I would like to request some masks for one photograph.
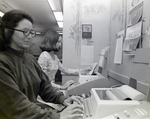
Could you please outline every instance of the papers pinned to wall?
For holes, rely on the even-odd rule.
[[[127,28],[126,33],[126,37],[124,42],[123,49],[125,51],[135,51],[139,41],[141,37],[142,23],[142,21],[141,21],[136,24],[132,26]]]
[[[101,50],[99,61],[99,67],[100,67],[104,68],[104,66],[107,56],[108,58],[108,53],[110,46],[106,47]]]
[[[128,52],[134,52],[136,49],[139,42],[141,38],[142,23],[143,11],[143,0],[137,0],[139,1],[134,2],[136,1],[132,1],[132,4],[129,4],[132,6],[129,6],[129,12],[128,23],[128,27],[126,31],[126,36],[123,47],[123,50],[126,51],[127,54],[131,54]]]
[[[129,16],[128,21],[128,26],[131,26],[137,23],[142,20],[143,12],[143,0],[140,0],[138,4],[136,5],[134,5],[130,6]],[[129,5],[131,5],[130,3]]]
[[[115,52],[114,63],[119,64],[123,63],[122,62],[122,47],[123,41],[123,37],[119,38],[116,40],[116,47]]]
[[[81,48],[81,65],[92,65],[93,63],[93,56],[94,50],[94,46],[90,46],[82,45]]]
[[[117,37],[118,37],[116,41],[116,46],[114,59],[114,63],[117,64],[121,64],[122,62],[122,50],[123,42],[124,34],[124,30],[123,30],[119,32],[118,31]]]

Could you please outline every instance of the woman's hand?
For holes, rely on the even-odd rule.
[[[60,114],[60,119],[79,119],[83,118],[84,111],[84,107],[83,106],[76,103],[69,105],[68,107],[63,110]]]
[[[68,106],[72,104],[74,103],[72,102],[77,102],[77,104],[83,105],[83,97],[77,96],[72,96],[68,98],[64,100],[64,101],[63,105]]]
[[[70,81],[67,81],[64,85],[60,87],[60,90],[66,90],[69,86],[73,84],[75,82],[72,80],[68,80]]]
[[[86,67],[88,68],[80,69],[80,74],[86,75],[90,72],[92,68],[90,67]]]

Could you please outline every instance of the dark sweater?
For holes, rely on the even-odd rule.
[[[0,52],[0,119],[6,119],[4,118],[13,119],[59,119],[59,113],[57,113],[53,110],[50,108],[42,108],[41,109],[42,105],[41,103],[39,107],[37,100],[37,96],[40,95],[43,100],[47,102],[51,102],[55,103],[62,104],[65,98],[62,93],[58,92],[55,91],[51,84],[46,75],[41,69],[38,63],[34,57],[32,55],[18,51],[15,50],[11,48],[9,48],[5,51]]]

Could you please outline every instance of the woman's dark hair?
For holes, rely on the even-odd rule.
[[[14,32],[14,30],[10,28],[14,28],[17,27],[18,24],[21,20],[26,19],[30,21],[32,24],[33,22],[33,21],[32,17],[23,11],[19,10],[12,10],[8,12],[4,14],[5,15],[1,18],[0,23],[0,50],[5,50],[9,45],[11,41],[11,38]]]
[[[56,47],[56,43],[58,42],[60,35],[55,31],[48,31],[43,38],[43,42],[41,43],[40,47],[42,51],[46,51],[50,52],[51,51],[58,51],[58,49]]]

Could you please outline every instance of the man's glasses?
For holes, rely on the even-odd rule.
[[[36,31],[27,29],[21,30],[13,28],[8,28],[10,29],[18,31],[23,33],[23,35],[27,37],[28,35],[29,37],[30,33],[32,38],[35,37],[36,33]]]

